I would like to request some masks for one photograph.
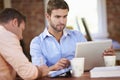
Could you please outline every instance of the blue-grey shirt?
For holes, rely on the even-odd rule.
[[[46,27],[44,31],[44,32],[32,39],[34,40],[31,41],[30,48],[30,54],[32,59],[32,63],[35,65],[41,65],[46,64],[47,66],[51,66],[58,62],[61,58],[65,58],[69,59],[69,60],[73,58],[75,54],[76,43],[79,42],[85,42],[86,40],[84,36],[78,31],[72,30],[64,29],[63,35],[60,40],[60,42],[57,41],[54,36],[52,36],[48,31]]]

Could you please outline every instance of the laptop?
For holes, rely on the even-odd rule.
[[[75,58],[76,57],[84,57],[85,58],[84,71],[88,71],[95,67],[99,67],[104,66],[104,62],[103,55],[104,50],[105,50],[111,47],[112,45],[112,40],[98,40],[100,41],[95,41],[81,42],[76,44]]]

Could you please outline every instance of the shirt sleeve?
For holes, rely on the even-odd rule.
[[[47,65],[46,62],[45,56],[42,54],[42,49],[40,48],[42,48],[41,44],[40,39],[39,37],[35,37],[31,42],[30,47],[30,54],[32,59],[32,63],[35,65],[41,66],[42,65]]]
[[[34,79],[36,78],[38,74],[38,70],[37,70],[36,66],[32,65],[31,61],[30,63],[29,61],[24,54],[20,45],[20,43],[18,39],[14,34],[10,33],[5,33],[4,36],[0,35],[1,36],[0,43],[1,46],[0,47],[1,54],[4,58],[9,65],[10,63],[10,67],[11,65],[19,75],[20,76],[24,79]]]
[[[75,38],[77,41],[78,42],[87,42],[87,40],[83,34],[79,31],[74,31],[74,33],[73,33]]]

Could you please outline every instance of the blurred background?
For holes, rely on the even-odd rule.
[[[82,32],[86,37],[89,41],[89,38],[91,38],[91,40],[112,39],[113,41],[113,45],[119,57],[117,58],[120,59],[120,0],[65,0],[68,4],[70,8],[70,10],[68,16],[67,28],[72,29],[78,30]],[[0,10],[4,9],[5,8],[11,7],[16,9],[22,13],[27,17],[27,22],[25,30],[23,34],[24,39],[21,42],[22,47],[23,45],[23,49],[25,53],[25,54],[29,59],[30,61],[29,48],[30,42],[33,38],[41,33],[44,29],[47,24],[45,17],[45,8],[48,1],[49,0],[0,0]],[[85,21],[85,25],[84,23]],[[88,37],[89,36],[91,37]]]

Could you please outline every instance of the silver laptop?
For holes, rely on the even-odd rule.
[[[111,47],[112,45],[112,40],[98,40],[100,41],[95,41],[83,42],[77,43],[76,48],[75,57],[84,57],[85,58],[85,62],[84,69],[85,71],[89,71],[91,69],[95,67],[104,66],[104,64],[103,55],[102,55],[104,51],[105,50]]]

